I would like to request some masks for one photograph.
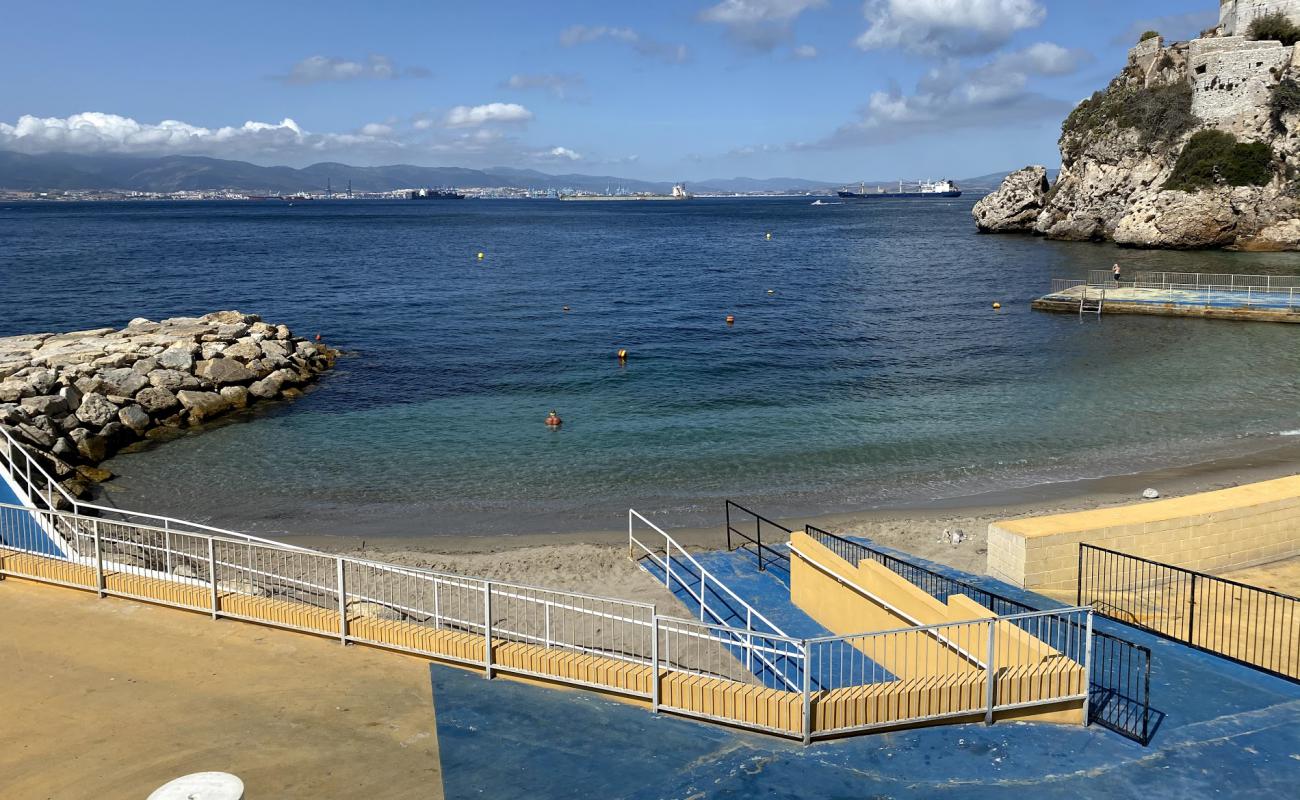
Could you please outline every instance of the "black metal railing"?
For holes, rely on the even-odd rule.
[[[1088,544],[1080,544],[1078,572],[1078,603],[1094,605],[1099,614],[1289,680],[1300,683],[1300,598],[1267,589]]]
[[[771,545],[774,541],[779,544],[788,542],[791,529],[786,527],[727,499],[725,507],[727,538],[727,548],[730,553],[738,547],[754,552],[757,557],[759,571],[765,571],[767,565],[778,562],[788,566],[789,562],[789,554]],[[764,527],[768,530],[767,542],[764,542]],[[738,539],[740,544],[734,544]]]
[[[1150,705],[1151,650],[1122,638],[1093,629],[1089,699],[1089,720],[1144,745],[1148,744],[1153,730],[1153,711]],[[1028,613],[1043,610],[943,574],[868,546],[812,526],[806,526],[806,534],[851,564],[866,560],[876,561],[937,599],[945,601],[952,595],[963,595],[1000,616]]]

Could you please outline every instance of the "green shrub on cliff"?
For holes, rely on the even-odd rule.
[[[1292,46],[1300,40],[1300,29],[1281,11],[1254,18],[1247,29],[1247,38],[1258,41],[1280,41],[1286,46]]]
[[[1134,87],[1113,88],[1105,92],[1098,92],[1075,108],[1063,123],[1063,136],[1089,140],[1112,122],[1121,128],[1138,130],[1142,145],[1177,139],[1196,124],[1196,119],[1192,113],[1192,87],[1187,82],[1179,81],[1173,84],[1148,87]]]
[[[1289,113],[1300,111],[1300,83],[1291,78],[1284,78],[1271,91],[1270,104],[1271,115],[1274,125],[1280,129],[1283,116]]]
[[[1189,141],[1178,158],[1173,172],[1163,188],[1167,190],[1195,191],[1204,188],[1222,185],[1239,186],[1261,186],[1270,182],[1274,176],[1272,149],[1265,143],[1241,143],[1231,134],[1216,130],[1205,130],[1197,133]]]
[[[1144,42],[1150,39],[1156,38],[1160,35],[1157,31],[1151,30],[1147,30],[1141,34],[1139,39],[1139,43]]]

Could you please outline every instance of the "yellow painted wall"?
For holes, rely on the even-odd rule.
[[[1083,542],[1200,571],[1215,573],[1300,555],[1300,475],[1210,492],[1097,510],[996,522],[989,526],[987,568],[989,575],[1021,587],[1050,591],[1072,590],[1076,587],[1079,543]]]
[[[813,716],[819,726],[886,724],[890,719],[981,711],[987,704],[986,686],[989,649],[989,622],[979,622],[927,632],[906,631],[850,640],[855,648],[898,678],[817,695]],[[840,635],[890,631],[917,626],[963,623],[996,617],[995,613],[963,595],[953,595],[944,603],[875,561],[865,560],[854,566],[801,531],[791,535],[791,601],[829,630]],[[998,704],[1025,703],[1087,691],[1083,668],[1016,624],[1001,620],[996,625],[994,661]],[[1075,701],[1036,709],[1004,713],[1040,721],[1081,723],[1083,703]]]

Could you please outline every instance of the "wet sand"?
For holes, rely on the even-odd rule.
[[[1269,450],[1211,462],[1133,474],[1044,485],[921,504],[823,516],[779,519],[780,524],[795,530],[808,523],[835,533],[866,537],[882,545],[979,575],[985,573],[988,524],[998,520],[1144,502],[1140,495],[1145,488],[1154,487],[1165,497],[1175,497],[1300,473],[1300,443],[1289,443]],[[283,540],[305,546],[465,574],[657,603],[669,601],[667,593],[628,559],[628,535],[625,529],[552,534],[449,536],[416,539],[392,537],[366,538],[345,535],[283,536]],[[689,550],[717,550],[727,546],[722,507],[717,527],[673,527],[669,515],[650,518]],[[965,531],[965,541],[955,545],[943,534],[957,530]],[[656,536],[637,522],[647,544]],[[738,516],[732,525],[741,529],[745,522]]]

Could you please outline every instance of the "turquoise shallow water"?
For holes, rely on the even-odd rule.
[[[36,204],[0,206],[0,334],[71,329],[235,307],[325,338],[351,353],[319,388],[298,403],[109,463],[122,474],[115,501],[265,531],[424,535],[616,528],[627,506],[670,513],[680,523],[715,522],[723,496],[757,504],[778,514],[840,511],[1191,462],[1275,440],[1300,428],[1300,327],[1137,317],[1077,318],[1028,310],[1053,277],[1077,277],[1120,259],[1126,268],[1300,274],[1300,255],[1158,253],[974,234],[968,201],[812,206],[805,199],[701,200],[675,204],[520,202],[225,204]],[[551,407],[567,420],[558,433],[541,424]],[[625,367],[614,356],[620,347],[632,353]]]

